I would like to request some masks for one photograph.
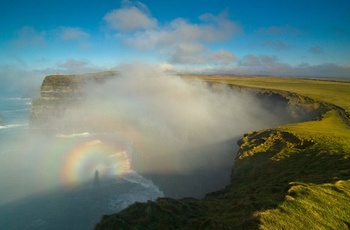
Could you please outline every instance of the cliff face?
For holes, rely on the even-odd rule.
[[[79,125],[74,121],[69,122],[65,117],[81,102],[82,102],[88,85],[98,84],[106,81],[111,78],[115,77],[117,73],[114,71],[107,71],[98,73],[78,75],[52,75],[45,77],[41,87],[41,97],[32,101],[32,105],[30,113],[30,127],[52,130],[79,129]]]
[[[41,87],[40,98],[33,100],[30,115],[30,123],[31,127],[56,130],[73,129],[78,129],[82,122],[80,118],[75,122],[71,116],[68,120],[64,119],[80,103],[84,101],[84,96],[87,85],[98,84],[116,76],[116,72],[109,71],[99,73],[79,75],[55,75],[47,76],[44,80]],[[285,119],[286,123],[308,120],[318,117],[327,110],[329,106],[306,97],[304,97],[291,93],[279,91],[265,90],[230,85],[229,87],[234,91],[241,94],[248,94],[253,95],[262,107],[270,111],[274,114]],[[223,87],[227,87],[227,85],[207,82],[208,86],[215,90],[219,90]]]
[[[290,205],[308,209],[313,206],[320,213],[327,213],[333,206],[328,204],[323,207],[319,207],[319,202],[313,198],[307,198],[306,205],[297,202],[307,194],[323,189],[326,198],[330,193],[334,197],[345,197],[344,204],[339,208],[346,209],[350,199],[349,183],[344,182],[350,177],[349,167],[350,163],[344,155],[348,156],[341,145],[330,147],[323,144],[324,139],[315,140],[309,136],[304,136],[280,129],[269,129],[246,134],[238,143],[240,147],[231,174],[231,180],[225,189],[208,194],[204,199],[196,199],[186,198],[177,200],[166,198],[160,198],[155,202],[137,203],[118,213],[104,216],[96,226],[95,230],[122,229],[291,229],[298,224],[298,229],[305,229],[304,223],[310,221],[315,226],[325,226],[320,219],[313,217],[312,213],[304,214],[305,222],[294,223],[301,218],[297,217],[277,228],[261,227],[271,210],[275,209],[285,202],[295,202]],[[345,118],[341,114],[342,109],[288,92],[255,89],[231,86],[233,90],[255,95],[263,107],[273,110],[277,107],[284,109],[275,112],[280,114],[290,121],[298,122],[317,119],[319,123],[316,127],[324,125],[322,115],[331,110],[335,114],[340,114],[340,119]],[[331,217],[346,229],[348,217]],[[299,209],[288,214],[288,216],[298,215]],[[280,222],[282,218],[273,220],[270,222]],[[211,85],[218,90],[220,90],[220,86]],[[324,185],[328,186],[326,191]],[[283,207],[281,212],[284,213]]]
[[[228,87],[235,92],[242,94],[246,94],[253,95],[260,106],[265,109],[276,115],[285,119],[285,123],[299,122],[304,121],[320,118],[323,113],[335,106],[320,102],[316,101],[310,98],[293,93],[284,91],[263,89],[253,88],[234,85],[228,85],[220,83],[207,82],[207,85],[215,90],[220,90],[224,87]]]
[[[95,230],[133,229],[278,229],[305,229],[305,223],[309,221],[312,225],[321,229],[325,226],[322,218],[318,219],[312,215],[311,211],[303,216],[304,220],[299,222],[301,210],[317,210],[317,214],[322,213],[328,213],[334,207],[329,202],[321,207],[322,200],[315,198],[318,194],[305,198],[311,192],[316,193],[322,189],[322,199],[329,200],[329,195],[334,199],[341,198],[343,203],[337,208],[341,210],[347,210],[350,203],[350,184],[346,181],[350,175],[350,163],[344,156],[350,154],[344,152],[341,147],[332,153],[319,142],[277,129],[271,129],[248,133],[239,142],[240,147],[231,176],[231,182],[225,189],[208,194],[205,198],[200,200],[187,198],[178,200],[166,198],[160,198],[155,202],[137,203],[116,214],[104,216],[100,222],[96,225]],[[286,215],[293,216],[288,223],[283,223],[278,227],[261,227],[269,213],[286,202],[297,209]],[[350,216],[345,213],[341,216],[336,216],[329,218],[336,221],[340,229],[347,229],[347,222]],[[269,219],[271,223],[284,222],[279,219]],[[305,204],[301,203],[298,199],[306,199]],[[285,212],[282,205],[281,214]]]

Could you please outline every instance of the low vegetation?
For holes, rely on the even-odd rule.
[[[198,78],[206,81],[237,85],[238,86],[252,87],[262,89],[282,90],[295,93],[312,98],[316,100],[325,102],[333,104],[339,106],[350,112],[350,81],[342,81],[320,80],[316,79],[294,78],[272,77],[264,77],[260,76],[256,77],[238,76],[219,76],[213,75],[207,76],[195,75],[191,75],[186,77]]]
[[[115,76],[118,72],[116,71],[105,71],[103,72],[92,73],[86,74],[66,75],[63,75],[59,74],[47,76],[44,81],[45,84],[55,85],[56,84],[64,82],[68,82],[69,84],[80,83],[84,81],[91,80],[100,81],[105,79],[109,77]]]
[[[326,102],[330,104],[329,111],[316,120],[285,125],[277,128],[251,132],[245,135],[238,143],[240,147],[231,175],[231,183],[224,189],[207,195],[204,199],[198,200],[189,198],[178,200],[163,198],[159,199],[155,202],[137,203],[117,214],[105,216],[95,229],[272,229],[348,229],[350,225],[350,131],[348,124],[349,116],[343,108],[350,109],[350,83],[328,81],[310,80],[306,79],[214,77],[201,77],[207,81],[221,82],[249,87],[268,88],[272,90],[285,90],[303,95],[321,102]]]

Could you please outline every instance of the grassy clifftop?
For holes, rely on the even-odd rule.
[[[309,97],[318,101],[322,101],[328,103],[334,104],[343,108],[350,113],[350,81],[340,81],[320,80],[314,79],[294,78],[272,77],[261,77],[233,76],[226,76],[212,75],[208,76],[196,75],[187,75],[187,77],[194,78],[198,78],[210,82],[216,82],[246,87],[252,87],[260,89],[281,90],[296,93],[305,96]]]
[[[84,87],[89,83],[94,83],[103,82],[110,78],[114,77],[118,73],[115,71],[107,71],[103,72],[93,73],[88,74],[70,75],[52,75],[46,76],[42,84],[41,89],[41,99],[62,99],[67,100],[80,98],[84,93]]]
[[[203,199],[199,200],[189,198],[178,200],[163,198],[159,199],[155,202],[137,203],[117,214],[105,216],[95,229],[247,229],[348,229],[350,225],[350,129],[347,123],[349,117],[344,109],[350,108],[350,102],[342,99],[350,97],[350,86],[346,83],[339,83],[341,88],[334,87],[334,82],[327,81],[323,82],[303,79],[294,79],[302,85],[288,86],[292,79],[266,78],[253,78],[250,83],[249,79],[221,78],[217,77],[211,81],[228,83],[248,87],[266,88],[296,92],[322,102],[330,103],[334,106],[318,120],[286,125],[275,129],[261,130],[248,133],[238,142],[240,148],[231,175],[231,182],[225,189],[209,194]],[[323,91],[323,87],[328,89]]]
[[[89,86],[93,86],[95,84],[102,83],[112,78],[116,77],[117,73],[116,71],[105,71],[103,72],[74,75],[52,75],[46,76],[41,86],[40,97],[33,100],[30,113],[30,123],[31,127],[47,129],[65,129],[75,127],[72,129],[77,129],[79,126],[79,120],[73,120],[73,118],[66,116],[69,111],[77,105],[86,95]]]

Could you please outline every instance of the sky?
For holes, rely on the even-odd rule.
[[[60,73],[60,74],[93,72],[114,69],[123,64],[135,62],[143,62],[158,66],[164,70],[179,73],[197,73],[248,74],[317,77],[350,77],[350,2],[346,0],[264,0],[220,0],[216,1],[208,0],[171,0],[163,1],[147,0],[141,1],[119,0],[59,0],[1,0],[0,17],[0,77],[1,81],[0,90],[7,93],[20,92],[25,93],[25,88],[37,85],[46,75]]]

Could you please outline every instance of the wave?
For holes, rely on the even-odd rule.
[[[7,110],[3,110],[2,113],[9,113],[16,112],[27,111],[30,109],[28,108],[22,108],[24,109],[19,109]]]
[[[18,97],[15,97],[11,98],[0,98],[0,100],[8,100],[15,101],[13,100],[20,101],[25,101],[32,100],[32,98],[24,98]]]
[[[57,134],[56,137],[61,138],[68,138],[81,137],[85,137],[90,136],[90,133],[86,132],[82,133],[70,134]]]
[[[157,186],[153,184],[153,182],[144,178],[135,172],[134,171],[122,177],[126,181],[131,183],[135,183],[142,186],[140,187],[135,187],[131,189],[126,193],[116,195],[111,197],[109,204],[109,209],[115,212],[124,209],[130,205],[136,202],[146,202],[150,200],[154,201],[155,200],[160,197],[164,197],[163,193]]]
[[[126,174],[122,177],[122,178],[127,181],[132,183],[136,183],[141,185],[146,188],[151,188],[157,191],[162,194],[162,193],[156,185],[150,180],[146,179],[140,175],[138,174],[134,171],[131,172]]]
[[[24,123],[26,124],[11,124],[3,126],[0,125],[0,129],[6,129],[15,128],[24,127],[28,126],[28,123]]]

